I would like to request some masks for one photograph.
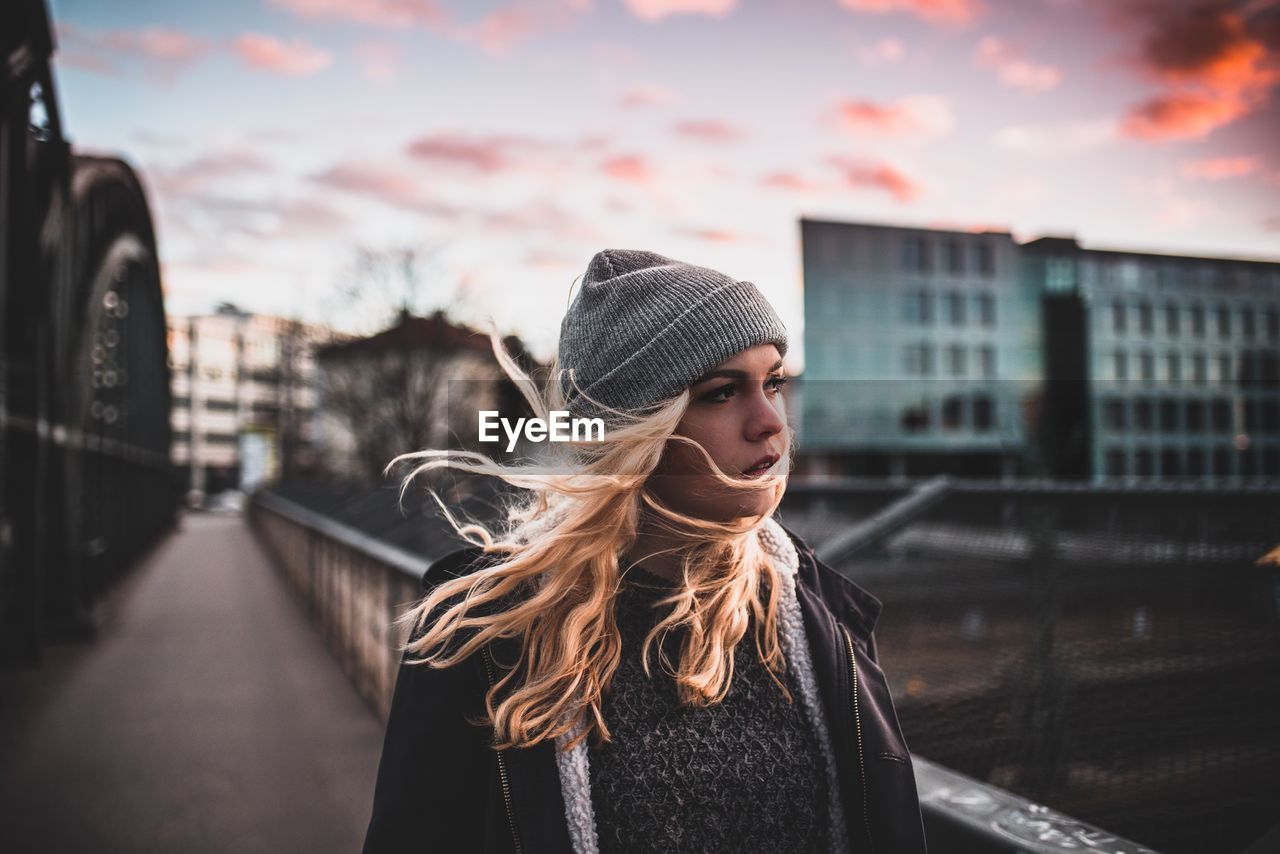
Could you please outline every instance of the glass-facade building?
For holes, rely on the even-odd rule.
[[[947,473],[983,477],[1026,475],[1093,479],[1203,477],[1251,479],[1280,475],[1280,263],[1084,249],[1073,238],[1044,238],[1019,245],[1008,232],[967,232],[802,219],[805,355],[799,427],[805,469],[813,473],[885,476]]]

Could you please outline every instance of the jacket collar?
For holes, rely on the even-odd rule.
[[[865,642],[873,632],[883,607],[882,602],[855,582],[835,570],[817,557],[813,549],[788,527],[779,523],[779,527],[791,538],[800,559],[798,577],[800,582],[805,585],[821,599],[836,616],[846,622],[858,637]]]

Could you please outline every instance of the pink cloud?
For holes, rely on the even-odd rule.
[[[848,158],[841,155],[830,155],[825,161],[839,169],[846,184],[852,188],[870,188],[884,190],[901,203],[908,203],[913,201],[923,193],[923,187],[896,167],[884,162],[878,162],[857,158]]]
[[[210,186],[240,176],[265,173],[271,170],[271,165],[255,152],[247,150],[231,150],[204,155],[174,167],[156,167],[146,170],[161,194],[170,197],[184,196],[200,193]]]
[[[711,119],[689,120],[676,123],[673,128],[675,132],[681,135],[704,141],[718,143],[734,142],[741,139],[746,135],[741,131],[722,121]]]
[[[967,24],[986,12],[986,5],[980,0],[840,0],[841,5],[853,11],[872,14],[907,13],[927,22],[937,24],[960,25]]]
[[[1260,165],[1260,158],[1253,156],[1237,156],[1233,157],[1222,157],[1183,161],[1180,166],[1183,176],[1212,180],[1219,180],[1248,175],[1257,171]]]
[[[843,129],[858,134],[897,136],[942,136],[950,131],[954,123],[953,116],[946,99],[935,95],[908,96],[897,103],[884,104],[860,99],[844,100],[834,105],[832,121]]]
[[[680,14],[699,14],[717,17],[722,17],[734,10],[738,0],[625,0],[625,5],[634,16],[646,21],[656,21],[668,16]]]
[[[810,181],[792,172],[778,171],[768,174],[761,178],[761,185],[771,188],[795,192],[815,192],[824,189],[824,185]]]
[[[309,44],[304,39],[296,38],[287,43],[268,35],[251,32],[241,35],[236,41],[234,47],[236,53],[249,65],[260,70],[290,76],[311,76],[332,64],[332,54]]]
[[[149,67],[152,73],[170,79],[189,66],[207,57],[213,50],[212,42],[180,29],[161,27],[150,27],[142,30],[86,31],[72,24],[60,22],[55,26],[60,46],[59,61],[100,74],[111,75],[119,73],[119,61],[140,62]]]
[[[619,102],[619,106],[625,109],[633,109],[669,103],[675,100],[675,95],[669,90],[660,87],[647,85],[639,85],[631,88],[624,93]]]
[[[501,55],[542,32],[562,29],[574,22],[581,13],[589,11],[591,4],[582,0],[545,0],[539,4],[516,3],[500,7],[486,14],[477,22],[452,28],[450,35],[461,41],[478,45],[490,55]]]
[[[433,30],[439,30],[449,23],[450,13],[434,0],[269,0],[270,5],[288,10],[302,17],[313,19],[347,21],[399,29],[418,26]]]
[[[640,184],[648,184],[653,182],[656,178],[654,171],[646,159],[638,155],[623,155],[605,160],[601,165],[601,171],[608,176],[621,181]]]
[[[1061,80],[1062,74],[1056,67],[1027,60],[1020,50],[993,36],[987,36],[981,40],[975,53],[975,61],[978,66],[995,70],[1002,83],[1007,86],[1027,91],[1038,92],[1054,88]]]
[[[318,174],[311,176],[311,180],[319,184],[376,200],[392,206],[440,217],[457,217],[463,212],[455,206],[425,198],[417,184],[402,171],[363,163],[339,163]]]
[[[470,136],[455,132],[441,132],[415,140],[408,145],[407,153],[415,159],[439,164],[460,166],[476,172],[491,174],[519,167],[525,163],[530,155],[550,150],[554,147],[549,143],[529,137],[510,134],[502,134],[483,136]]]

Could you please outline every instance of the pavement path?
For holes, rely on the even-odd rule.
[[[51,646],[38,668],[0,674],[0,849],[8,854],[93,852],[131,854],[359,852],[368,818],[384,725],[353,688],[239,516],[187,515],[103,601],[101,636],[92,644]]]

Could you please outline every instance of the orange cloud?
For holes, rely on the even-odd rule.
[[[1230,123],[1250,112],[1251,106],[1241,97],[1211,93],[1188,91],[1167,94],[1153,98],[1132,108],[1121,122],[1121,130],[1130,136],[1149,141],[1161,141],[1173,139],[1201,138],[1217,128]]]
[[[923,187],[891,164],[844,157],[840,155],[831,155],[825,160],[842,171],[842,177],[850,188],[870,188],[884,190],[901,203],[908,203],[913,201],[923,193]]]
[[[242,35],[236,41],[234,47],[236,53],[251,66],[264,71],[291,76],[308,76],[319,72],[332,63],[332,54],[309,44],[304,39],[296,38],[287,43],[268,35],[251,32]]]
[[[718,17],[726,15],[734,9],[738,0],[625,0],[625,5],[634,16],[646,21],[656,21],[671,15],[684,14],[700,14]]]
[[[721,143],[738,141],[744,137],[744,133],[726,123],[712,119],[704,120],[690,120],[679,122],[674,125],[674,131],[678,134],[709,142]]]
[[[646,159],[638,155],[623,155],[605,160],[600,167],[602,172],[610,177],[623,181],[640,184],[648,184],[653,182],[656,178],[654,171]]]
[[[1181,171],[1184,176],[1212,180],[1219,180],[1248,175],[1258,170],[1260,159],[1255,156],[1236,156],[1201,159],[1181,162]]]
[[[975,61],[978,66],[995,70],[1002,83],[1010,87],[1036,92],[1054,88],[1061,80],[1061,72],[1055,67],[1034,62],[1025,58],[1020,50],[1009,45],[994,36],[987,36],[981,40],[975,53]]]
[[[1207,3],[1172,12],[1163,7],[1153,8],[1146,24],[1149,30],[1137,60],[1139,67],[1166,87],[1165,91],[1130,109],[1121,127],[1130,135],[1140,139],[1157,141],[1203,137],[1212,131],[1260,109],[1269,99],[1271,90],[1280,77],[1275,41],[1280,41],[1274,19],[1266,17],[1268,4],[1255,4],[1237,9],[1223,3]]]
[[[987,10],[982,0],[840,0],[841,5],[853,11],[872,14],[907,13],[927,22],[937,24],[960,25],[968,24]]]
[[[949,132],[954,124],[952,113],[945,99],[934,95],[908,96],[897,103],[878,103],[867,100],[853,99],[841,101],[833,109],[833,121],[843,129],[858,134],[901,136],[941,136]]]

